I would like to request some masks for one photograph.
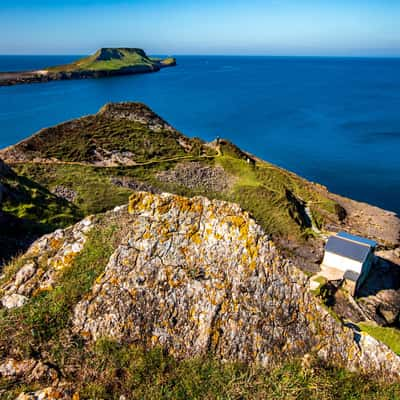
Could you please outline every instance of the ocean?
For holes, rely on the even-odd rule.
[[[184,134],[212,141],[217,136],[229,139],[242,148],[266,160],[293,171],[306,178],[324,185],[331,191],[400,213],[400,59],[289,57],[183,56],[177,56],[178,67],[164,69],[158,73],[89,80],[65,81],[8,87],[0,87],[0,148],[13,144],[42,128],[97,111],[104,103],[114,101],[143,101]],[[0,56],[0,71],[40,69],[50,65],[68,63],[78,56]]]

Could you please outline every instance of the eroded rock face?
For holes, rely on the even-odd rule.
[[[97,339],[103,336],[113,337],[122,342],[141,342],[148,346],[162,345],[179,358],[211,352],[223,359],[256,362],[266,366],[281,359],[312,353],[328,363],[392,378],[400,378],[400,359],[384,345],[367,336],[356,334],[350,329],[343,326],[330,315],[306,289],[306,276],[281,256],[274,245],[255,222],[236,205],[199,197],[191,199],[165,194],[135,193],[130,200],[129,211],[134,218],[126,238],[112,255],[103,275],[97,279],[91,293],[75,307],[72,324],[74,331],[88,339]]]
[[[229,190],[235,182],[236,178],[230,175],[220,166],[212,166],[206,165],[200,162],[192,162],[190,163],[186,162],[178,164],[174,169],[161,172],[157,174],[157,179],[162,182],[164,182],[181,185],[191,189],[203,189],[217,193]]]

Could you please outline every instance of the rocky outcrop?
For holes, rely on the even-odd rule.
[[[109,103],[102,107],[98,113],[98,115],[111,119],[133,121],[141,124],[153,131],[160,132],[162,131],[177,132],[174,128],[143,103],[119,102],[121,103]]]
[[[1,301],[2,306],[9,309],[23,306],[28,300],[28,298],[44,290],[51,290],[57,280],[59,273],[69,266],[75,258],[82,250],[87,239],[87,235],[93,227],[93,217],[88,217],[77,224],[69,228],[62,230],[57,230],[53,233],[46,235],[34,242],[20,260],[22,265],[9,281],[4,284],[1,289],[2,296]]]
[[[113,214],[123,220],[119,228],[123,234],[103,273],[97,278],[90,293],[75,306],[71,323],[73,331],[87,340],[96,340],[105,336],[114,338],[121,342],[137,342],[149,347],[162,346],[179,359],[211,352],[222,359],[256,363],[267,366],[288,358],[312,355],[324,362],[395,379],[400,377],[400,359],[384,345],[367,336],[343,326],[307,290],[307,277],[287,260],[282,257],[269,238],[250,216],[234,204],[198,197],[191,199],[168,194],[156,195],[139,191],[130,198],[129,208],[118,208]],[[59,272],[65,269],[83,248],[89,231],[96,229],[96,219],[90,217],[70,228],[59,230],[36,241],[23,258],[22,266],[3,287],[3,304],[13,296],[24,296],[23,304],[42,290],[47,290],[57,282]]]
[[[49,387],[32,392],[24,392],[19,395],[16,400],[75,400],[79,400],[79,395],[72,393],[61,386],[57,387]]]
[[[114,229],[118,229],[118,243],[104,270],[95,280],[92,288],[73,309],[70,330],[89,342],[106,336],[124,343],[140,343],[148,347],[162,346],[178,359],[210,353],[224,360],[234,360],[270,366],[292,357],[314,357],[328,365],[336,365],[390,379],[400,379],[400,359],[388,347],[369,336],[344,326],[327,311],[307,289],[307,277],[289,261],[282,256],[270,239],[249,215],[234,204],[202,197],[188,198],[167,194],[156,195],[138,191],[130,197],[129,207],[119,207],[112,212]],[[44,237],[34,243],[22,260],[21,266],[1,289],[6,296],[18,295],[25,296],[27,302],[41,290],[47,290],[58,281],[58,271],[63,271],[83,248],[89,231],[96,232],[97,218],[91,217],[74,226]],[[2,360],[6,371],[11,360]]]
[[[57,185],[52,191],[52,193],[59,197],[64,199],[70,202],[74,202],[77,196],[77,193],[73,190],[70,188],[63,185]]]
[[[191,199],[165,194],[159,196],[146,193],[137,193],[131,197],[129,212],[135,217],[126,239],[113,254],[102,276],[96,281],[91,294],[76,306],[73,319],[73,330],[87,339],[95,340],[104,336],[112,337],[122,342],[140,342],[148,346],[163,346],[176,357],[187,357],[211,352],[223,359],[260,363],[265,366],[286,358],[312,354],[329,364],[341,365],[356,370],[399,378],[400,359],[384,345],[365,335],[356,333],[336,321],[306,289],[307,277],[281,256],[273,244],[256,223],[236,205],[198,197]]]
[[[0,364],[0,378],[7,379],[23,379],[27,382],[33,382],[48,377],[53,380],[57,379],[57,374],[55,370],[44,364],[40,361],[33,359],[29,359],[22,361],[18,361],[14,359],[9,358]]]
[[[227,173],[221,166],[212,166],[206,165],[200,162],[179,163],[174,169],[163,171],[157,174],[156,176],[159,181],[177,185],[181,185],[188,188],[196,190],[200,189],[216,193],[227,191],[232,188],[237,178]]]

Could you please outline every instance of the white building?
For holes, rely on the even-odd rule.
[[[340,232],[337,235],[331,236],[328,240],[325,248],[325,252],[319,275],[325,277],[329,280],[333,280],[346,279],[355,283],[354,288],[354,293],[365,280],[368,275],[372,265],[374,257],[374,251],[377,244],[374,241],[357,236],[349,234],[345,232]]]

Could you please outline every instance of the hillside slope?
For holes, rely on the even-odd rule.
[[[129,379],[129,370],[122,369],[105,383],[102,369],[93,369],[105,340],[128,349],[133,343],[146,349],[162,348],[178,360],[210,354],[219,359],[252,363],[268,368],[288,360],[305,357],[325,366],[344,367],[391,381],[399,378],[400,358],[379,342],[342,325],[306,289],[306,276],[281,255],[269,238],[250,216],[234,204],[198,197],[190,199],[169,194],[157,195],[138,192],[131,196],[129,205],[95,217],[89,217],[73,227],[45,236],[33,244],[27,253],[7,268],[0,284],[2,299],[0,341],[1,356],[0,371],[7,391],[18,394],[23,387],[57,393],[59,397],[71,398],[73,394],[88,398],[99,393],[108,398],[123,395],[133,398],[140,381]],[[114,387],[109,393],[103,383]]]
[[[14,254],[19,252],[32,242],[32,240],[43,234],[68,225],[75,222],[82,217],[77,207],[63,199],[51,193],[45,188],[29,179],[18,175],[0,159],[0,265]]]
[[[321,259],[323,242],[318,231],[327,232],[345,229],[356,234],[365,235],[377,241],[382,248],[392,249],[399,246],[400,220],[392,213],[331,194],[326,188],[308,181],[296,175],[246,153],[227,141],[220,139],[208,144],[198,139],[185,137],[145,105],[138,103],[117,103],[104,106],[97,114],[70,121],[41,131],[16,145],[0,151],[0,155],[20,174],[39,183],[52,192],[65,192],[75,194],[68,199],[86,215],[101,212],[126,202],[129,195],[133,190],[144,190],[156,193],[165,191],[189,196],[200,195],[236,202],[252,214],[263,228],[272,235],[276,243],[303,268],[315,272]]]

